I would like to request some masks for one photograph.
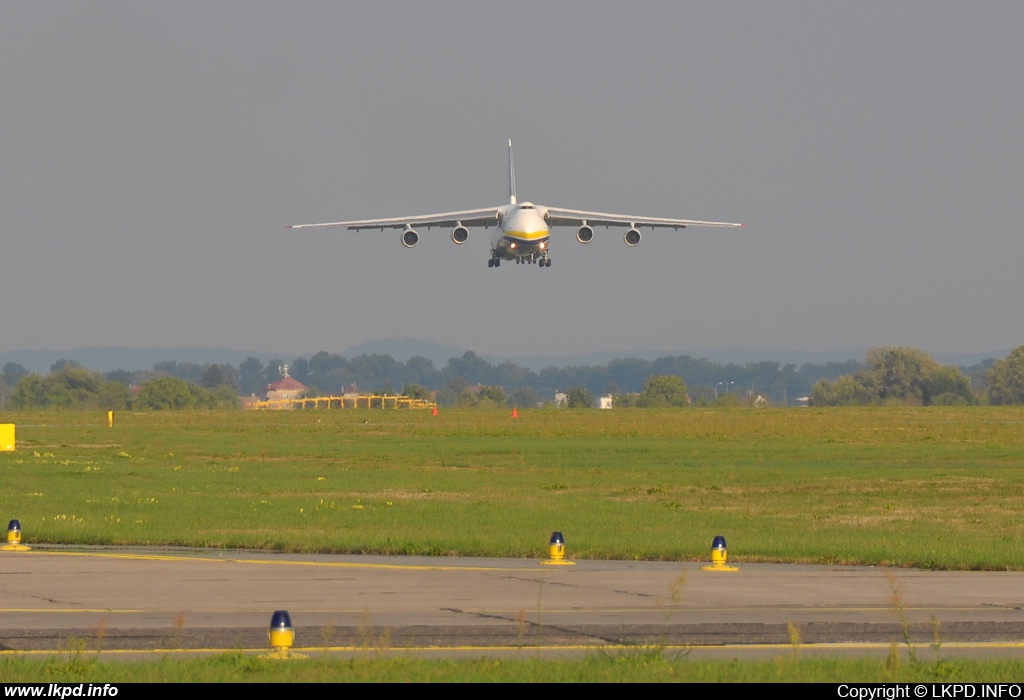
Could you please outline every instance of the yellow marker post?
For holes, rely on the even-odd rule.
[[[108,427],[111,428],[113,427],[114,419],[114,413],[111,409],[111,411],[108,411]]]
[[[21,544],[21,538],[22,534],[20,520],[13,519],[9,522],[7,536],[7,543],[0,546],[0,551],[28,551],[32,548]]]
[[[16,447],[16,431],[15,424],[0,424],[0,451],[15,451]]]
[[[539,563],[549,565],[574,565],[574,562],[565,559],[565,540],[561,531],[553,531],[549,543],[549,553],[550,559]]]
[[[702,570],[711,571],[738,571],[738,568],[726,565],[727,557],[727,549],[725,537],[721,535],[714,536],[711,548],[711,556],[712,564],[700,567]]]

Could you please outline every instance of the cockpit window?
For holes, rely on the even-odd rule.
[[[526,204],[521,205],[520,209],[533,209],[535,208],[533,204],[526,203]]]

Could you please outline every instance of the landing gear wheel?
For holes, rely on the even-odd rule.
[[[493,258],[488,260],[488,267],[490,268],[494,267],[494,260]]]

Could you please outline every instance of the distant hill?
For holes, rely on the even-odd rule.
[[[705,358],[720,364],[743,364],[767,361],[774,361],[784,365],[790,363],[800,366],[805,363],[822,364],[829,362],[842,362],[853,359],[862,360],[866,354],[867,349],[853,349],[815,352],[737,348],[699,348],[667,350],[637,349],[609,352],[595,352],[578,355],[519,357],[480,356],[495,364],[506,360],[536,371],[548,366],[558,366],[603,365],[615,359],[630,358],[653,360],[664,357],[686,355],[696,358]]]
[[[623,358],[636,358],[650,360],[668,356],[688,355],[699,358],[704,357],[722,364],[733,363],[742,364],[767,360],[800,365],[806,362],[821,363],[864,358],[867,348],[818,352],[807,352],[787,350],[767,350],[736,348],[714,348],[710,349],[675,349],[671,350],[637,349],[618,351],[600,351],[569,355],[541,355],[531,356],[476,353],[483,359],[495,364],[508,361],[535,371],[551,366],[603,365],[614,359]],[[432,360],[438,368],[442,368],[450,358],[463,356],[465,350],[437,343],[412,339],[389,339],[364,343],[349,348],[340,354],[349,358],[364,354],[387,354],[402,362],[414,356],[422,356]]]
[[[131,371],[149,369],[156,363],[171,360],[181,363],[238,365],[250,356],[265,362],[276,358],[290,363],[297,355],[286,353],[272,353],[221,348],[139,348],[108,347],[104,348],[75,348],[67,350],[45,350],[35,349],[0,351],[0,366],[7,362],[16,362],[30,371],[46,374],[55,362],[62,359],[73,360],[92,370],[104,372],[119,369]],[[480,357],[496,365],[506,361],[537,371],[549,366],[559,367],[589,365],[604,365],[616,358],[634,358],[653,360],[662,357],[688,355],[722,364],[776,361],[783,365],[790,363],[800,366],[805,363],[820,364],[864,359],[868,348],[812,352],[793,350],[771,350],[747,348],[700,348],[696,349],[638,349],[622,351],[602,351],[572,355],[548,355],[526,356],[479,353]],[[410,339],[389,339],[358,344],[337,354],[350,358],[365,354],[386,354],[403,363],[413,356],[422,356],[432,360],[438,369],[443,368],[451,357],[461,357],[466,350],[435,342]],[[1010,349],[981,353],[933,353],[934,358],[942,363],[970,366],[989,358],[1002,358],[1009,354]],[[313,352],[302,354],[307,360]]]
[[[351,358],[365,354],[386,354],[401,362],[406,362],[410,357],[419,356],[432,360],[437,368],[443,368],[451,357],[461,357],[466,350],[434,342],[411,339],[385,339],[387,340],[373,341],[359,344],[348,348],[339,354],[347,358]]]
[[[1009,355],[1014,349],[1010,348],[992,352],[978,353],[933,353],[932,355],[939,363],[946,364],[957,365],[963,367],[976,365],[984,360],[991,359],[1002,359]]]
[[[530,356],[477,353],[481,358],[495,364],[507,361],[537,371],[549,366],[559,367],[589,365],[603,365],[614,359],[631,358],[654,360],[662,357],[688,355],[697,358],[706,358],[720,364],[742,364],[765,361],[776,361],[783,365],[790,363],[800,366],[806,363],[819,364],[865,359],[868,347],[813,352],[811,351],[744,348],[636,349],[620,351],[600,351],[571,355],[540,355]],[[443,368],[450,357],[460,357],[466,350],[433,342],[410,339],[389,339],[364,343],[349,348],[340,354],[349,358],[364,354],[387,354],[402,362],[418,355],[432,360],[438,368]],[[969,366],[989,358],[1002,358],[1009,354],[1010,348],[993,352],[975,353],[933,353],[934,358],[941,363]]]

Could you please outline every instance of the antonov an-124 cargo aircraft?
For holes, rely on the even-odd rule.
[[[623,238],[627,246],[634,247],[641,241],[640,227],[681,229],[690,226],[723,227],[738,227],[744,224],[621,215],[537,205],[517,201],[511,139],[509,144],[509,203],[499,206],[429,215],[294,225],[287,227],[294,229],[336,227],[346,227],[351,230],[374,229],[402,229],[401,244],[412,249],[419,241],[418,228],[452,227],[451,238],[459,246],[468,240],[470,227],[494,227],[488,267],[499,267],[503,260],[524,264],[538,263],[541,267],[550,267],[549,240],[551,228],[559,226],[577,226],[576,237],[581,244],[590,243],[594,236],[593,226],[628,226]]]

